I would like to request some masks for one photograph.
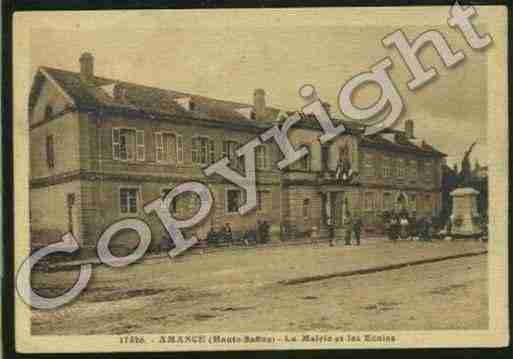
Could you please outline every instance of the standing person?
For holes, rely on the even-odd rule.
[[[430,235],[431,225],[429,216],[426,216],[426,217],[422,219],[421,232],[422,230],[422,240],[425,241],[429,241],[430,239]]]
[[[410,219],[409,224],[410,240],[414,241],[416,236],[417,238],[417,222],[416,213],[417,212],[413,211]]]
[[[446,227],[447,237],[449,237],[452,241],[452,228],[454,215],[452,213],[447,220]]]
[[[335,233],[334,226],[332,222],[332,220],[330,216],[328,216],[327,219],[327,224],[329,236],[329,240],[330,246],[334,246],[336,242],[335,239]]]
[[[399,221],[400,229],[400,235],[401,239],[407,239],[408,237],[408,227],[409,223],[407,217],[403,215],[401,217]]]
[[[342,160],[340,158],[339,161],[338,161],[335,173],[335,178],[338,179],[342,179],[343,168],[342,164]]]
[[[426,232],[425,230],[426,226],[425,219],[424,217],[420,217],[417,223],[417,228],[419,236],[419,241],[425,241],[426,239]]]
[[[431,241],[431,236],[433,232],[433,222],[431,217],[429,216],[427,216],[426,221],[426,239],[427,241]]]
[[[390,223],[390,213],[386,211],[385,211],[382,216],[384,228],[384,232],[387,237],[388,240],[391,240]]]
[[[348,211],[346,214],[345,233],[345,245],[351,245],[351,236],[353,228],[353,220],[352,220],[350,212]]]
[[[482,215],[480,224],[481,230],[481,241],[484,242],[488,242],[488,219],[486,215]]]
[[[262,238],[262,224],[261,220],[257,220],[256,235],[256,243],[262,243],[263,239]]]
[[[390,239],[394,242],[397,238],[398,223],[398,219],[394,211],[391,215],[390,218]]]
[[[233,244],[233,238],[232,231],[231,227],[229,223],[225,223],[224,229],[223,230],[224,238],[230,245]]]
[[[263,231],[264,239],[264,243],[268,243],[270,240],[270,226],[266,219],[265,221],[264,219],[263,226]]]
[[[360,244],[360,238],[363,225],[363,223],[360,217],[361,216],[357,216],[353,223],[353,230],[356,242],[356,245],[359,246]]]

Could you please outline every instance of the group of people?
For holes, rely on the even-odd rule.
[[[354,236],[355,244],[357,246],[359,246],[361,242],[360,240],[363,227],[363,222],[359,216],[356,216],[354,219],[349,212],[347,212],[344,221],[345,232],[344,235],[344,245],[351,245],[353,236]],[[331,228],[332,233],[330,235],[331,240],[330,241],[330,246],[334,246],[336,241],[334,232],[334,228]]]
[[[430,241],[433,233],[433,221],[429,216],[418,218],[414,212],[410,215],[406,212],[397,213],[393,212],[385,220],[385,228],[387,236],[390,240],[405,239],[415,240],[414,239]]]
[[[207,243],[222,243],[234,244],[238,239],[246,246],[250,244],[250,242],[259,243],[267,243],[270,239],[270,226],[267,220],[258,220],[256,229],[251,229],[247,230],[240,235],[233,232],[230,223],[225,223],[219,231],[215,230],[214,226],[211,227],[206,238]]]

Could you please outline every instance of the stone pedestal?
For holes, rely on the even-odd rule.
[[[479,192],[472,188],[466,187],[464,188],[459,188],[450,193],[453,202],[452,219],[453,219],[452,226],[452,234],[456,235],[469,236],[478,235],[481,231],[478,221],[476,220],[479,216],[477,208],[477,196]]]

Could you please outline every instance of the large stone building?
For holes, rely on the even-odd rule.
[[[292,230],[299,235],[316,226],[324,236],[330,223],[340,230],[346,212],[361,214],[367,230],[378,229],[383,211],[403,208],[421,215],[436,215],[440,208],[441,167],[445,155],[414,136],[413,121],[408,120],[404,131],[392,130],[373,136],[362,136],[363,128],[355,123],[344,122],[349,131],[326,145],[319,144],[320,129],[316,120],[306,116],[289,131],[290,142],[296,146],[307,146],[310,154],[282,172],[276,165],[283,156],[272,139],[256,149],[258,208],[244,217],[237,213],[239,205],[244,202],[244,191],[218,176],[205,177],[201,169],[227,155],[231,160],[232,167],[243,171],[243,161],[234,154],[237,148],[286,118],[288,113],[267,105],[265,91],[254,90],[252,104],[223,101],[171,90],[166,90],[98,77],[94,73],[94,57],[85,52],[80,58],[80,73],[44,67],[38,68],[29,99],[30,143],[30,207],[31,229],[34,241],[56,240],[59,235],[71,230],[84,246],[93,246],[101,233],[108,225],[121,218],[138,216],[150,223],[155,239],[166,237],[164,229],[154,214],[146,215],[142,206],[180,183],[196,180],[208,184],[214,198],[214,205],[208,218],[194,229],[202,238],[210,227],[230,222],[235,231],[255,227],[258,218],[271,222],[273,231]],[[198,206],[198,199],[192,195],[178,197],[170,209],[177,218],[188,217]]]

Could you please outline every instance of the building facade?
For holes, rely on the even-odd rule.
[[[202,169],[224,157],[228,157],[232,168],[244,172],[244,162],[235,153],[237,148],[286,118],[290,113],[267,106],[265,92],[260,89],[254,91],[252,104],[223,101],[170,90],[159,89],[95,76],[93,55],[86,53],[81,56],[79,73],[44,67],[36,72],[29,100],[30,156],[30,219],[33,245],[37,246],[58,240],[63,233],[71,231],[83,245],[93,247],[101,234],[112,223],[124,217],[140,217],[150,224],[155,239],[167,238],[164,228],[155,215],[144,213],[143,206],[182,182],[199,181],[208,185],[214,198],[214,205],[207,219],[193,229],[202,238],[210,228],[229,223],[236,230],[255,228],[258,219],[268,221],[274,234],[294,233],[298,236],[316,227],[323,236],[331,226],[341,231],[347,213],[361,215],[368,231],[379,230],[382,212],[403,209],[425,216],[437,215],[440,209],[441,168],[445,155],[414,136],[413,120],[406,121],[405,131],[391,130],[374,136],[363,136],[363,127],[343,120],[349,131],[323,146],[318,139],[321,133],[316,120],[306,116],[288,132],[288,136],[294,147],[306,146],[310,154],[282,171],[276,165],[283,157],[277,145],[271,140],[256,148],[257,209],[243,217],[236,212],[244,201],[244,191],[221,177],[204,175]],[[199,208],[198,198],[192,194],[178,196],[169,209],[176,218],[188,218]]]

